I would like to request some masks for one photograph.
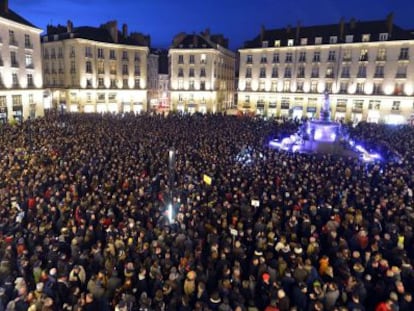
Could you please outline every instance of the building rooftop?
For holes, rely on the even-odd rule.
[[[47,41],[55,41],[76,38],[81,38],[100,42],[122,44],[129,45],[146,46],[150,46],[150,36],[135,32],[128,34],[126,25],[124,23],[122,32],[118,30],[116,21],[112,21],[102,25],[100,27],[86,26],[73,27],[72,21],[68,21],[68,26],[59,25],[55,26],[51,25],[47,25],[47,34],[41,38],[47,38]]]
[[[331,36],[337,36],[337,43],[344,43],[347,35],[353,35],[353,42],[362,42],[362,36],[365,34],[370,34],[370,41],[379,41],[379,35],[383,33],[389,34],[387,40],[407,40],[414,39],[414,35],[411,31],[403,29],[393,23],[393,17],[391,13],[386,20],[366,21],[358,21],[352,18],[348,23],[343,20],[336,24],[319,25],[303,27],[299,24],[294,27],[289,26],[284,28],[270,29],[269,30],[262,28],[259,34],[253,39],[244,43],[244,48],[261,48],[263,41],[267,41],[269,47],[273,47],[276,40],[280,40],[280,46],[288,46],[288,39],[295,39],[294,45],[300,45],[301,38],[307,38],[307,45],[314,45],[317,37],[321,38],[322,42],[316,44],[329,44]]]
[[[7,19],[11,21],[31,27],[40,29],[39,28],[31,23],[27,20],[13,11],[13,10],[7,8],[6,10],[2,9],[0,9],[0,17]]]
[[[175,36],[173,40],[172,46],[171,48],[196,49],[204,49],[202,48],[212,49],[210,48],[216,49],[218,44],[219,45],[225,48],[228,48],[228,40],[223,35],[219,34],[210,35],[209,29],[207,29],[199,34],[194,33],[192,34],[181,33]]]

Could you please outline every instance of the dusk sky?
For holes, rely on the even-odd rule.
[[[9,0],[9,7],[43,30],[49,24],[65,24],[69,18],[75,26],[98,26],[110,20],[117,20],[119,29],[123,23],[127,23],[129,32],[135,31],[151,35],[152,47],[169,47],[174,36],[180,32],[200,32],[207,28],[213,33],[221,33],[230,40],[230,48],[235,49],[240,48],[246,40],[250,40],[259,33],[262,24],[268,29],[285,27],[289,24],[295,26],[299,20],[303,26],[331,23],[337,23],[342,16],[348,21],[353,17],[359,20],[372,20],[385,19],[388,13],[394,12],[394,23],[405,28],[414,29],[414,0],[287,0],[283,1],[273,0],[99,0]]]

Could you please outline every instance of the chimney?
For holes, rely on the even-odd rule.
[[[8,4],[8,0],[0,0],[0,8],[1,12],[6,13],[8,13],[9,9]]]
[[[301,23],[298,19],[296,29],[296,41],[299,42],[300,37],[300,33]]]
[[[265,36],[265,28],[262,24],[260,31],[260,41],[263,41]]]
[[[128,37],[128,28],[127,24],[123,24],[122,29],[122,35],[125,39],[126,38]]]
[[[73,24],[71,20],[68,20],[67,23],[67,31],[68,33],[72,33],[73,31]]]
[[[109,31],[110,35],[112,39],[115,43],[118,43],[118,31],[117,22],[115,19],[114,21],[110,21],[103,25],[102,26]]]
[[[387,29],[389,37],[391,37],[391,36],[393,29],[394,13],[392,12],[388,14],[387,17],[386,24],[387,22]]]
[[[356,21],[355,18],[351,18],[350,23],[349,22],[350,28],[351,30],[355,29],[356,25]]]
[[[343,17],[340,19],[339,26],[339,39],[342,40],[343,40],[345,33],[344,34],[345,30],[345,19]]]

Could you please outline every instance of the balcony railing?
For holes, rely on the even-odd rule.
[[[401,55],[400,53],[398,60],[402,61],[405,60],[409,60],[409,55]]]
[[[319,78],[319,73],[312,73],[311,76],[311,78]]]
[[[375,73],[374,76],[374,78],[384,78],[384,73]]]
[[[14,39],[10,39],[9,41],[9,45],[14,46],[18,46],[18,41]]]
[[[12,61],[11,63],[11,67],[16,67],[14,68],[19,67],[19,63],[16,61]]]
[[[344,73],[341,73],[341,78],[350,78],[350,73],[346,72],[342,72]]]
[[[26,42],[25,45],[25,49],[33,49],[33,44],[30,42]]]
[[[29,69],[34,69],[34,64],[32,63],[30,64],[26,64],[26,68]]]
[[[407,74],[405,73],[397,73],[396,76],[397,79],[403,79],[407,78]]]

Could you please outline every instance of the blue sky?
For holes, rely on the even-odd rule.
[[[123,23],[128,24],[128,30],[141,32],[151,35],[152,47],[169,47],[175,34],[183,31],[189,33],[202,31],[208,27],[212,33],[221,33],[230,39],[230,48],[236,49],[242,46],[244,41],[249,40],[257,35],[262,24],[266,29],[285,27],[289,24],[293,26],[299,21],[305,26],[339,22],[341,16],[348,20],[353,17],[359,20],[372,20],[385,19],[388,13],[394,12],[395,16],[394,20],[396,24],[406,28],[414,29],[414,0],[292,0],[288,1],[270,0],[98,0],[9,0],[9,7],[27,19],[40,28],[45,29],[47,24],[65,24],[68,19],[72,20],[75,26],[97,26],[110,20],[117,20],[120,29]]]

